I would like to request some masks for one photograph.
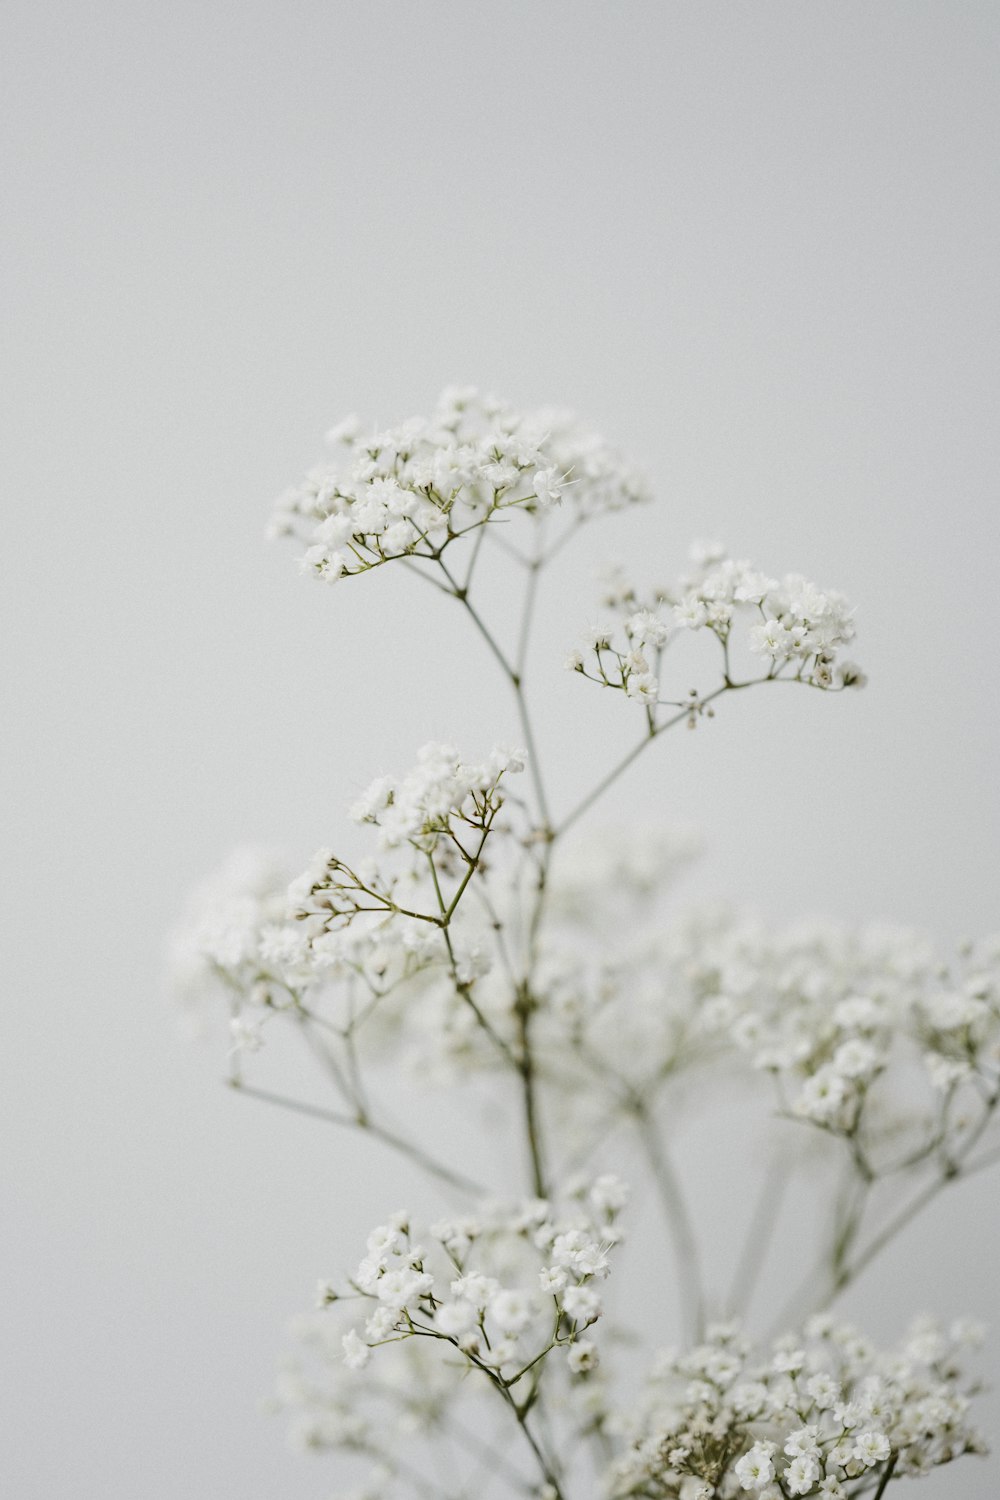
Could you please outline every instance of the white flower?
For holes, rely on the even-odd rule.
[[[434,1324],[437,1329],[448,1337],[458,1337],[469,1332],[475,1327],[477,1320],[476,1310],[470,1302],[460,1298],[453,1301],[442,1303],[434,1312]]]
[[[516,1335],[523,1331],[531,1321],[535,1311],[532,1301],[525,1293],[511,1288],[497,1291],[490,1299],[488,1310],[490,1316],[500,1330],[505,1334]]]
[[[366,1339],[372,1344],[378,1343],[389,1338],[396,1329],[398,1318],[397,1312],[390,1307],[380,1306],[375,1309],[367,1320],[364,1329]]]
[[[352,1329],[343,1335],[342,1342],[344,1363],[349,1369],[360,1370],[368,1363],[372,1352],[369,1346],[361,1340],[356,1331]]]
[[[871,1030],[878,1024],[879,1016],[878,1009],[869,998],[860,996],[849,996],[834,1007],[833,1018],[836,1025],[842,1029]]]
[[[450,1287],[452,1294],[456,1297],[468,1300],[477,1311],[484,1311],[493,1298],[500,1290],[499,1284],[494,1278],[478,1273],[467,1273],[453,1280]]]
[[[936,1052],[929,1052],[924,1055],[924,1061],[931,1084],[938,1091],[945,1092],[971,1075],[971,1069],[967,1060],[947,1058]]]
[[[859,1039],[852,1039],[838,1046],[832,1061],[833,1068],[837,1073],[852,1079],[862,1079],[870,1077],[877,1069],[880,1063],[879,1054],[870,1043]]]
[[[600,1316],[602,1309],[601,1299],[595,1290],[588,1286],[566,1287],[562,1297],[562,1305],[567,1316],[577,1322],[588,1323],[592,1322]]]
[[[759,1381],[747,1381],[733,1387],[729,1398],[736,1413],[745,1418],[757,1418],[764,1412],[768,1399],[767,1386]]]
[[[591,1341],[584,1339],[575,1342],[570,1346],[567,1355],[567,1362],[570,1372],[574,1374],[586,1373],[594,1369],[598,1362],[598,1355],[596,1347]]]
[[[425,1272],[420,1272],[409,1266],[401,1265],[384,1271],[386,1272],[374,1281],[374,1291],[380,1301],[395,1310],[401,1310],[414,1303],[433,1287],[433,1277]]]
[[[695,630],[699,629],[707,623],[708,615],[707,607],[693,594],[685,597],[683,601],[673,608],[673,621],[680,627]]]
[[[773,1444],[758,1442],[735,1464],[734,1472],[744,1490],[762,1492],[775,1476],[773,1459]]]
[[[840,1397],[840,1386],[829,1374],[822,1372],[811,1377],[806,1383],[805,1388],[807,1393],[821,1411],[833,1409]]]
[[[891,1449],[888,1437],[882,1432],[874,1431],[866,1431],[861,1433],[856,1437],[854,1445],[854,1454],[865,1467],[870,1467],[889,1458]]]
[[[795,1112],[822,1123],[835,1123],[843,1118],[844,1107],[851,1099],[850,1085],[842,1074],[827,1064],[805,1082],[793,1105]]]
[[[524,750],[493,749],[484,765],[464,762],[453,746],[430,742],[419,751],[416,766],[400,778],[380,777],[353,805],[352,814],[357,821],[378,824],[382,848],[391,849],[413,843],[430,852],[453,820],[472,817],[477,799],[482,805],[499,806],[502,799],[497,788],[503,776],[522,772],[527,759]]]
[[[792,642],[793,638],[787,626],[780,619],[770,619],[759,625],[752,627],[750,631],[750,645],[752,650],[778,658],[785,658],[793,654]]]
[[[490,1348],[481,1350],[479,1356],[483,1363],[495,1369],[500,1370],[502,1366],[511,1364],[516,1358],[517,1352],[516,1340],[512,1338],[506,1338],[493,1344]]]
[[[544,1292],[557,1294],[567,1286],[568,1278],[567,1272],[563,1267],[542,1267],[539,1273],[539,1285]]]
[[[531,481],[535,499],[544,507],[558,504],[562,497],[563,489],[563,482],[554,467],[549,467],[535,472]]]
[[[625,1208],[629,1200],[629,1189],[627,1184],[615,1174],[605,1173],[595,1179],[588,1191],[587,1196],[589,1202],[597,1213],[617,1214]]]
[[[805,1495],[811,1490],[820,1477],[820,1465],[815,1456],[803,1454],[795,1458],[785,1471],[783,1479],[788,1492],[793,1495]]]
[[[626,696],[643,704],[651,704],[656,702],[658,695],[658,681],[655,674],[647,670],[631,671],[625,680],[625,688]]]
[[[661,647],[668,638],[668,626],[659,614],[647,608],[634,613],[625,622],[624,627],[626,635],[639,648],[650,647],[655,650]]]

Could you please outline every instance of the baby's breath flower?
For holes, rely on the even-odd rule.
[[[581,1339],[572,1344],[568,1349],[567,1358],[568,1367],[573,1374],[581,1374],[590,1372],[596,1368],[598,1361],[598,1350],[591,1340]]]
[[[355,417],[338,424],[327,434],[333,456],[278,500],[270,530],[273,536],[292,536],[305,546],[299,562],[302,571],[329,583],[366,571],[392,560],[409,557],[439,558],[446,547],[470,531],[520,510],[537,517],[559,506],[568,506],[578,520],[647,500],[647,485],[603,440],[581,428],[571,414],[549,410],[523,414],[474,390],[444,391],[431,418],[412,420],[386,430],[364,429]]]
[[[671,1500],[680,1494],[681,1475],[712,1485],[710,1493],[729,1497],[744,1491],[758,1495],[841,1497],[845,1485],[871,1471],[883,1476],[891,1461],[895,1475],[917,1474],[982,1446],[967,1418],[968,1401],[956,1356],[957,1346],[938,1325],[919,1325],[899,1349],[878,1353],[849,1326],[830,1322],[825,1328],[811,1323],[802,1345],[784,1338],[762,1353],[751,1351],[745,1340],[730,1341],[740,1378],[729,1386],[688,1379],[691,1369],[709,1370],[718,1344],[708,1343],[658,1362],[644,1398],[625,1424],[632,1444],[611,1468],[610,1494]],[[760,1421],[767,1412],[767,1437],[760,1436]],[[799,1412],[810,1416],[803,1426]]]
[[[834,670],[839,649],[854,639],[854,610],[839,593],[821,590],[798,574],[789,574],[780,582],[712,548],[710,552],[693,548],[694,572],[646,599],[617,571],[613,587],[604,589],[603,603],[617,614],[617,628],[604,624],[589,633],[586,650],[576,650],[568,661],[572,668],[602,685],[622,690],[627,697],[649,709],[659,703],[677,706],[678,692],[663,696],[661,658],[674,635],[705,632],[716,636],[724,651],[722,689],[752,681],[795,680],[829,691],[864,685],[862,669],[846,661]],[[735,683],[733,651],[739,646],[736,625],[747,622],[745,646],[768,663],[762,676]],[[697,721],[702,700],[696,692]]]
[[[606,1176],[584,1187],[583,1194],[562,1208],[543,1200],[488,1204],[461,1227],[447,1219],[432,1226],[426,1248],[415,1240],[408,1213],[401,1212],[369,1234],[364,1256],[349,1283],[354,1298],[326,1297],[340,1308],[355,1307],[360,1297],[363,1310],[341,1337],[342,1361],[352,1372],[364,1369],[374,1349],[403,1340],[428,1338],[447,1345],[476,1369],[492,1371],[505,1380],[545,1359],[554,1349],[565,1348],[569,1372],[582,1375],[597,1368],[597,1347],[581,1333],[601,1319],[602,1301],[592,1283],[608,1274],[608,1236],[613,1234],[617,1207],[627,1195],[623,1184]],[[556,1259],[554,1269],[544,1263],[548,1253]],[[587,1206],[596,1199],[597,1212]]]
[[[605,1492],[616,1500],[860,1499],[984,1447],[969,1418],[974,1393],[961,1367],[976,1330],[919,1320],[898,1347],[884,1351],[828,1311],[758,1349],[736,1321],[703,1323],[711,1301],[659,1129],[696,1068],[774,1097],[784,1135],[846,1173],[836,1196],[826,1263],[789,1305],[828,1305],[937,1188],[995,1155],[987,1133],[1000,1102],[1000,938],[964,945],[947,961],[915,934],[817,923],[775,927],[718,910],[667,923],[659,901],[691,844],[660,837],[566,848],[565,832],[638,753],[635,749],[560,818],[561,788],[535,765],[523,798],[510,789],[527,756],[505,747],[468,761],[450,744],[430,743],[409,771],[372,780],[350,807],[372,849],[354,862],[323,846],[296,879],[271,855],[242,854],[200,892],[174,950],[175,987],[185,1000],[214,1005],[228,1026],[227,1056],[232,1086],[338,1125],[364,1129],[461,1194],[466,1204],[419,1232],[405,1210],[372,1229],[352,1276],[319,1285],[316,1315],[300,1321],[313,1368],[284,1370],[279,1401],[294,1412],[294,1442],[370,1465],[351,1500],[473,1492],[467,1480],[442,1476],[439,1438],[482,1450],[476,1479],[544,1500],[574,1500],[594,1484],[581,1456],[591,1443],[611,1457]],[[274,530],[298,540],[303,572],[331,582],[401,559],[463,605],[515,692],[524,740],[536,744],[523,687],[539,573],[583,519],[642,500],[645,488],[618,456],[561,412],[520,413],[467,387],[449,387],[431,417],[376,431],[349,417],[328,432],[331,458],[279,504]],[[617,564],[603,571],[598,619],[566,666],[638,704],[643,746],[673,725],[698,728],[726,692],[756,684],[791,681],[827,692],[863,686],[865,673],[842,655],[854,639],[854,610],[843,597],[794,573],[772,578],[714,543],[696,543],[685,576],[641,591]],[[616,1403],[607,1355],[634,1347],[624,1328],[605,1333],[628,1188],[600,1163],[626,1128],[635,1133],[668,1206],[687,1347],[660,1353],[645,1388]],[[426,1084],[457,1078],[519,1104],[532,1186],[528,1197],[503,1202],[415,1140],[410,1119],[385,1120],[364,1066],[392,1044]],[[304,1039],[338,1096],[330,1105],[250,1087],[243,1070],[275,1029]],[[496,541],[527,584],[522,620],[498,636],[469,599]],[[718,662],[717,684],[692,688],[688,665],[706,646]],[[465,566],[452,573],[443,553],[473,531]],[[557,1163],[589,1165],[551,1189]],[[881,1219],[874,1197],[906,1177]],[[483,1397],[507,1428],[494,1439]]]

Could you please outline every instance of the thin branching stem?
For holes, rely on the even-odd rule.
[[[735,1268],[726,1306],[732,1314],[747,1315],[777,1225],[778,1216],[788,1181],[788,1166],[781,1162],[772,1162],[766,1171]]]
[[[898,1462],[898,1453],[894,1453],[890,1457],[883,1472],[877,1489],[872,1500],[880,1500],[884,1494],[892,1477]]]
[[[486,1190],[483,1185],[438,1161],[434,1157],[411,1141],[383,1127],[370,1118],[361,1121],[354,1115],[335,1111],[250,1085],[237,1078],[229,1078],[226,1084],[236,1092],[296,1113],[343,1127],[363,1131],[413,1162],[431,1176],[466,1195],[483,1196]]]

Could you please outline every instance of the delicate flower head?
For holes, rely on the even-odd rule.
[[[271,534],[295,536],[306,547],[299,561],[303,571],[331,583],[402,557],[439,558],[443,549],[469,531],[518,510],[536,516],[566,505],[580,518],[618,509],[649,498],[646,484],[602,439],[582,429],[570,413],[547,410],[524,414],[469,387],[444,390],[430,419],[414,419],[387,430],[364,429],[354,416],[334,426],[326,436],[332,450],[329,460],[277,501]]]

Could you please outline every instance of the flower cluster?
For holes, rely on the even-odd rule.
[[[609,828],[575,840],[570,855],[553,863],[550,894],[553,916],[582,930],[592,930],[596,925],[618,930],[625,915],[634,920],[639,914],[647,914],[652,903],[657,903],[702,851],[702,839],[691,830],[674,832],[640,826],[631,830]]]
[[[295,1352],[287,1357],[277,1383],[275,1406],[290,1415],[289,1435],[292,1446],[300,1451],[337,1453],[341,1482],[353,1462],[358,1467],[359,1486],[337,1491],[342,1500],[383,1500],[383,1496],[414,1492],[413,1469],[422,1459],[434,1477],[434,1488],[428,1480],[424,1493],[450,1497],[462,1491],[448,1483],[445,1470],[477,1456],[477,1445],[470,1444],[469,1434],[491,1427],[488,1388],[476,1375],[460,1381],[435,1342],[411,1338],[381,1349],[378,1359],[361,1370],[345,1365],[341,1325],[329,1308],[294,1320]],[[510,1480],[510,1473],[502,1472],[497,1481]],[[451,1461],[443,1460],[442,1447]]]
[[[288,1371],[281,1388],[302,1445],[338,1450],[345,1483],[362,1464],[364,1500],[405,1494],[459,1500],[491,1490],[555,1500],[596,1493],[598,1471],[615,1500],[881,1499],[890,1482],[980,1450],[958,1352],[967,1331],[921,1324],[896,1351],[882,1352],[824,1313],[760,1353],[734,1323],[704,1328],[707,1307],[747,1310],[794,1152],[837,1173],[827,1215],[792,1245],[805,1273],[778,1325],[795,1327],[841,1292],[947,1183],[996,1159],[985,1138],[1000,1103],[1000,939],[966,947],[948,964],[913,934],[815,924],[776,930],[722,911],[668,924],[659,898],[692,848],[675,840],[567,845],[567,832],[661,732],[711,716],[720,695],[763,682],[793,682],[828,692],[863,685],[863,672],[841,657],[854,638],[853,608],[795,573],[774,579],[712,545],[698,547],[679,582],[643,594],[617,569],[605,579],[602,623],[567,665],[643,706],[643,739],[561,817],[554,780],[535,765],[523,800],[509,788],[526,755],[506,749],[469,763],[451,745],[426,745],[413,770],[374,781],[350,809],[378,850],[352,863],[324,847],[297,880],[273,857],[244,853],[202,890],[174,952],[175,984],[184,998],[219,1000],[233,1032],[229,1082],[248,1093],[379,1140],[472,1206],[417,1233],[405,1212],[373,1231],[354,1277],[323,1287],[309,1336],[320,1355],[320,1378]],[[303,570],[331,582],[400,559],[460,603],[513,693],[525,743],[538,744],[525,689],[541,572],[584,519],[644,499],[644,486],[613,451],[561,413],[522,414],[469,390],[447,390],[430,418],[367,433],[352,419],[330,432],[332,459],[280,502],[273,529],[300,542]],[[666,1119],[713,1074],[800,1124],[776,1126],[789,1157],[769,1167],[725,1301],[708,1279]],[[682,1322],[697,1346],[662,1358],[640,1399],[613,1398],[608,1351],[637,1341],[604,1314],[604,1289],[627,1192],[613,1174],[567,1183],[567,1172],[600,1173],[617,1143],[641,1160],[672,1256]],[[506,1204],[384,1113],[368,1064],[391,1045],[427,1082],[467,1084],[507,1127],[516,1114],[531,1198]],[[242,1060],[272,1019],[307,1046],[337,1107],[249,1086]],[[477,595],[480,564],[499,544],[524,575],[520,619],[495,633]],[[708,635],[719,655],[716,683],[689,689],[686,663]],[[536,520],[528,547],[497,528],[519,511]],[[446,547],[476,531],[460,576],[443,559]],[[603,1365],[591,1333],[601,1318]],[[670,1278],[655,1269],[656,1300]]]
[[[827,690],[863,686],[864,674],[851,662],[836,663],[839,649],[854,640],[854,610],[840,593],[821,589],[796,573],[779,580],[764,575],[747,562],[731,559],[716,545],[692,548],[693,570],[676,585],[657,589],[644,598],[617,568],[608,573],[601,603],[614,613],[614,625],[594,627],[586,637],[585,650],[572,651],[565,664],[594,682],[619,690],[648,709],[664,704],[685,709],[693,726],[709,700],[693,692],[686,701],[661,697],[661,667],[665,648],[682,633],[707,631],[719,641],[723,652],[723,688],[747,685],[733,680],[736,623],[742,619],[749,626],[742,646],[765,661],[764,673],[747,681],[794,680]]]
[[[275,978],[273,940],[283,929],[287,914],[287,894],[290,872],[284,861],[273,852],[249,846],[235,850],[223,866],[193,892],[184,919],[174,935],[169,956],[171,989],[188,1014],[196,1022],[221,1004],[231,1014],[236,1041],[252,1047],[259,1044],[258,1024],[244,1022],[240,1013],[245,1004],[263,1003],[270,982]]]
[[[472,389],[451,388],[443,392],[430,419],[414,419],[387,430],[366,430],[352,417],[327,434],[335,456],[278,501],[272,534],[290,535],[307,544],[301,563],[303,570],[330,582],[405,556],[437,557],[453,539],[515,509],[541,515],[567,499],[577,519],[623,507],[648,497],[644,483],[601,438],[582,430],[570,414],[546,410],[525,415]]]
[[[303,876],[290,884],[288,863],[273,852],[240,850],[194,894],[186,922],[178,929],[170,955],[170,983],[174,994],[198,1030],[220,1013],[228,1016],[234,1052],[258,1051],[265,1039],[264,1025],[289,1011],[301,1019],[308,1007],[328,1026],[353,1031],[363,1020],[368,1036],[381,1017],[380,1005],[408,981],[445,960],[439,929],[429,923],[395,920],[392,909],[381,906],[335,931],[325,930],[322,917],[299,921],[289,891],[300,891]],[[360,907],[360,881],[379,882],[376,866],[363,867],[351,894]],[[386,894],[402,895],[399,885],[385,885]],[[459,944],[459,959],[468,963]]]
[[[464,763],[453,746],[431,743],[419,750],[417,766],[401,778],[383,777],[375,780],[349,810],[354,821],[378,826],[380,847],[388,850],[409,844],[428,854],[434,852],[443,836],[451,836],[458,822],[477,832],[486,828],[502,804],[500,783],[503,776],[524,771],[525,752],[495,748],[484,763]]]
[[[867,1491],[888,1471],[897,1476],[918,1475],[967,1453],[985,1452],[983,1440],[969,1422],[970,1390],[962,1376],[961,1350],[976,1338],[976,1330],[960,1323],[947,1332],[930,1322],[918,1323],[897,1349],[880,1353],[852,1327],[823,1314],[811,1320],[802,1336],[782,1337],[762,1356],[753,1352],[737,1323],[711,1327],[704,1343],[680,1355],[665,1354],[655,1371],[637,1415],[624,1423],[630,1446],[613,1467],[609,1486],[611,1495],[655,1497],[659,1500],[733,1500],[744,1493],[773,1500],[807,1495],[839,1500]]]
[[[919,1069],[939,1102],[918,1111],[908,1133],[940,1151],[960,1152],[963,1139],[994,1106],[1000,1093],[1000,938],[969,945],[950,963],[943,963],[927,942],[911,932],[882,927],[855,930],[828,923],[805,924],[773,932],[754,922],[725,919],[693,928],[679,951],[705,1020],[735,1042],[757,1068],[774,1074],[789,1112],[835,1133],[857,1138],[877,1160],[881,1142],[901,1135],[905,1123],[887,1111],[888,1097],[875,1083],[889,1073],[898,1082]],[[960,1089],[966,1093],[966,1111],[953,1108]]]
[[[683,583],[681,597],[673,609],[673,619],[680,627],[692,630],[707,629],[727,643],[738,610],[743,609],[754,620],[749,633],[750,649],[767,660],[773,673],[793,665],[796,675],[825,689],[834,685],[833,669],[838,651],[854,639],[854,609],[840,593],[821,589],[800,575],[789,574],[779,581],[760,573],[747,562],[730,559],[722,548],[712,544],[694,550],[695,571]],[[859,685],[863,677],[858,668],[843,663],[837,675],[841,685]]]
[[[303,1000],[325,994],[332,980],[363,994],[363,1003],[346,1007],[351,1014],[363,1013],[414,974],[436,965],[467,985],[488,963],[483,943],[458,931],[445,945],[441,932],[451,923],[504,801],[503,779],[524,769],[523,753],[496,749],[481,763],[465,762],[452,747],[432,743],[420,751],[416,768],[398,779],[380,778],[351,808],[356,822],[375,825],[390,862],[368,860],[353,867],[324,848],[290,884],[286,866],[276,856],[243,850],[197,892],[188,917],[175,942],[172,957],[173,987],[185,1001],[226,1001],[237,1046],[253,1049],[261,1044],[261,1021],[286,1008],[301,1010]]]
[[[465,763],[451,745],[429,744],[420,751],[417,766],[401,778],[383,777],[375,781],[350,809],[355,822],[377,826],[382,849],[402,852],[407,861],[397,868],[370,863],[364,871],[357,871],[327,849],[319,850],[305,872],[289,888],[290,913],[296,921],[307,923],[313,952],[325,963],[341,958],[340,931],[364,913],[378,920],[395,914],[446,927],[481,857],[496,816],[504,805],[503,778],[523,771],[526,757],[521,751],[494,750],[484,763]],[[427,884],[429,870],[436,910],[414,910],[409,903]],[[455,889],[449,891],[446,882],[450,876]]]
[[[343,1337],[344,1360],[350,1368],[362,1368],[378,1346],[420,1336],[444,1342],[462,1354],[470,1366],[511,1390],[553,1350],[565,1350],[566,1368],[573,1374],[584,1374],[597,1364],[597,1350],[587,1333],[604,1311],[598,1285],[609,1273],[609,1252],[622,1236],[615,1220],[628,1199],[625,1185],[609,1174],[581,1189],[576,1202],[561,1209],[542,1199],[512,1204],[486,1204],[473,1213],[435,1223],[429,1229],[427,1247],[413,1236],[408,1213],[399,1213],[369,1235],[366,1254],[350,1284],[351,1290],[371,1307],[362,1328],[352,1327]],[[340,1300],[335,1288],[321,1288],[323,1301]]]

